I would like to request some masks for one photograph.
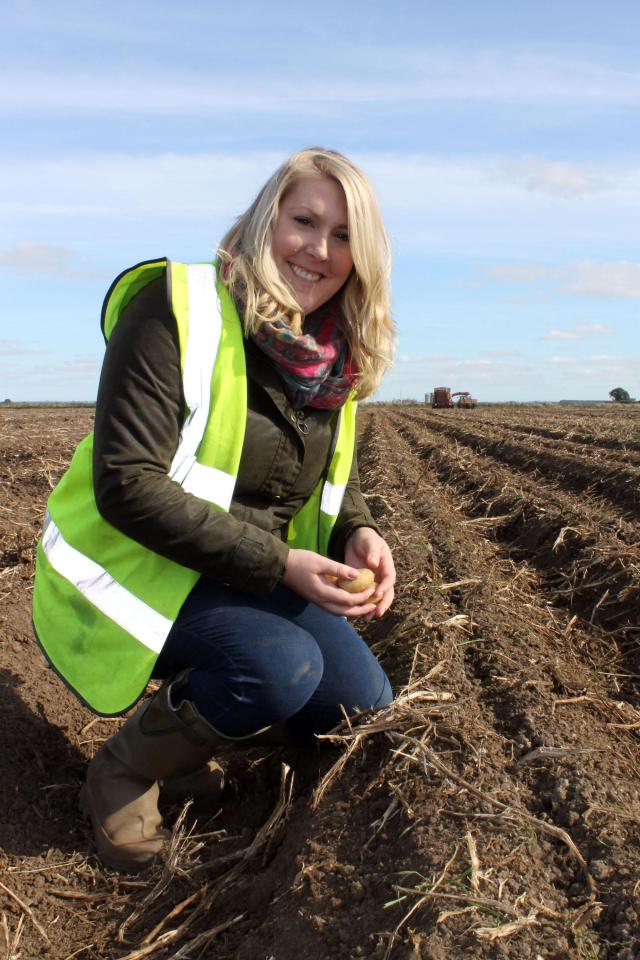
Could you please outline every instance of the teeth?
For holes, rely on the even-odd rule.
[[[292,263],[289,263],[290,266],[295,275],[302,279],[313,282],[317,281],[321,278],[321,274],[311,273]]]

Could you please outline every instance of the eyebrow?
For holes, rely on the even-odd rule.
[[[292,210],[306,211],[310,213],[317,217],[323,216],[318,212],[308,205],[303,203],[299,203],[292,206]],[[348,224],[344,223],[335,225],[335,229],[348,230]]]

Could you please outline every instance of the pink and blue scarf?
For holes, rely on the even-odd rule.
[[[304,332],[297,336],[283,320],[277,320],[263,323],[252,338],[256,344],[274,363],[282,380],[288,397],[295,410],[307,406],[326,409],[336,408],[344,404],[355,385],[355,376],[346,340],[339,325],[340,309],[334,301],[330,301],[304,319]]]

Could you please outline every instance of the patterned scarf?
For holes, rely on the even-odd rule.
[[[339,326],[340,308],[331,300],[304,319],[304,334],[296,335],[283,320],[263,323],[251,339],[274,363],[282,380],[288,397],[295,410],[306,406],[327,409],[332,409],[341,406],[347,399],[354,386],[355,376],[346,340]]]

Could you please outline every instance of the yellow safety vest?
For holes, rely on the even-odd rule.
[[[92,465],[93,435],[80,442],[69,467],[49,498],[42,537],[38,545],[33,601],[33,618],[36,635],[52,665],[79,697],[98,714],[113,715],[126,711],[144,691],[156,660],[183,603],[201,575],[154,552],[114,528],[99,514],[93,491]],[[229,292],[216,276],[216,263],[184,264],[162,259],[139,264],[119,276],[108,292],[103,309],[103,331],[108,340],[124,308],[143,287],[166,272],[172,309],[177,323],[186,416],[169,473],[172,480],[219,511],[230,509],[243,445],[247,406],[247,384],[242,327]],[[325,553],[350,474],[355,442],[356,401],[350,398],[340,411],[329,462],[312,495],[289,524],[287,542],[292,546]]]

